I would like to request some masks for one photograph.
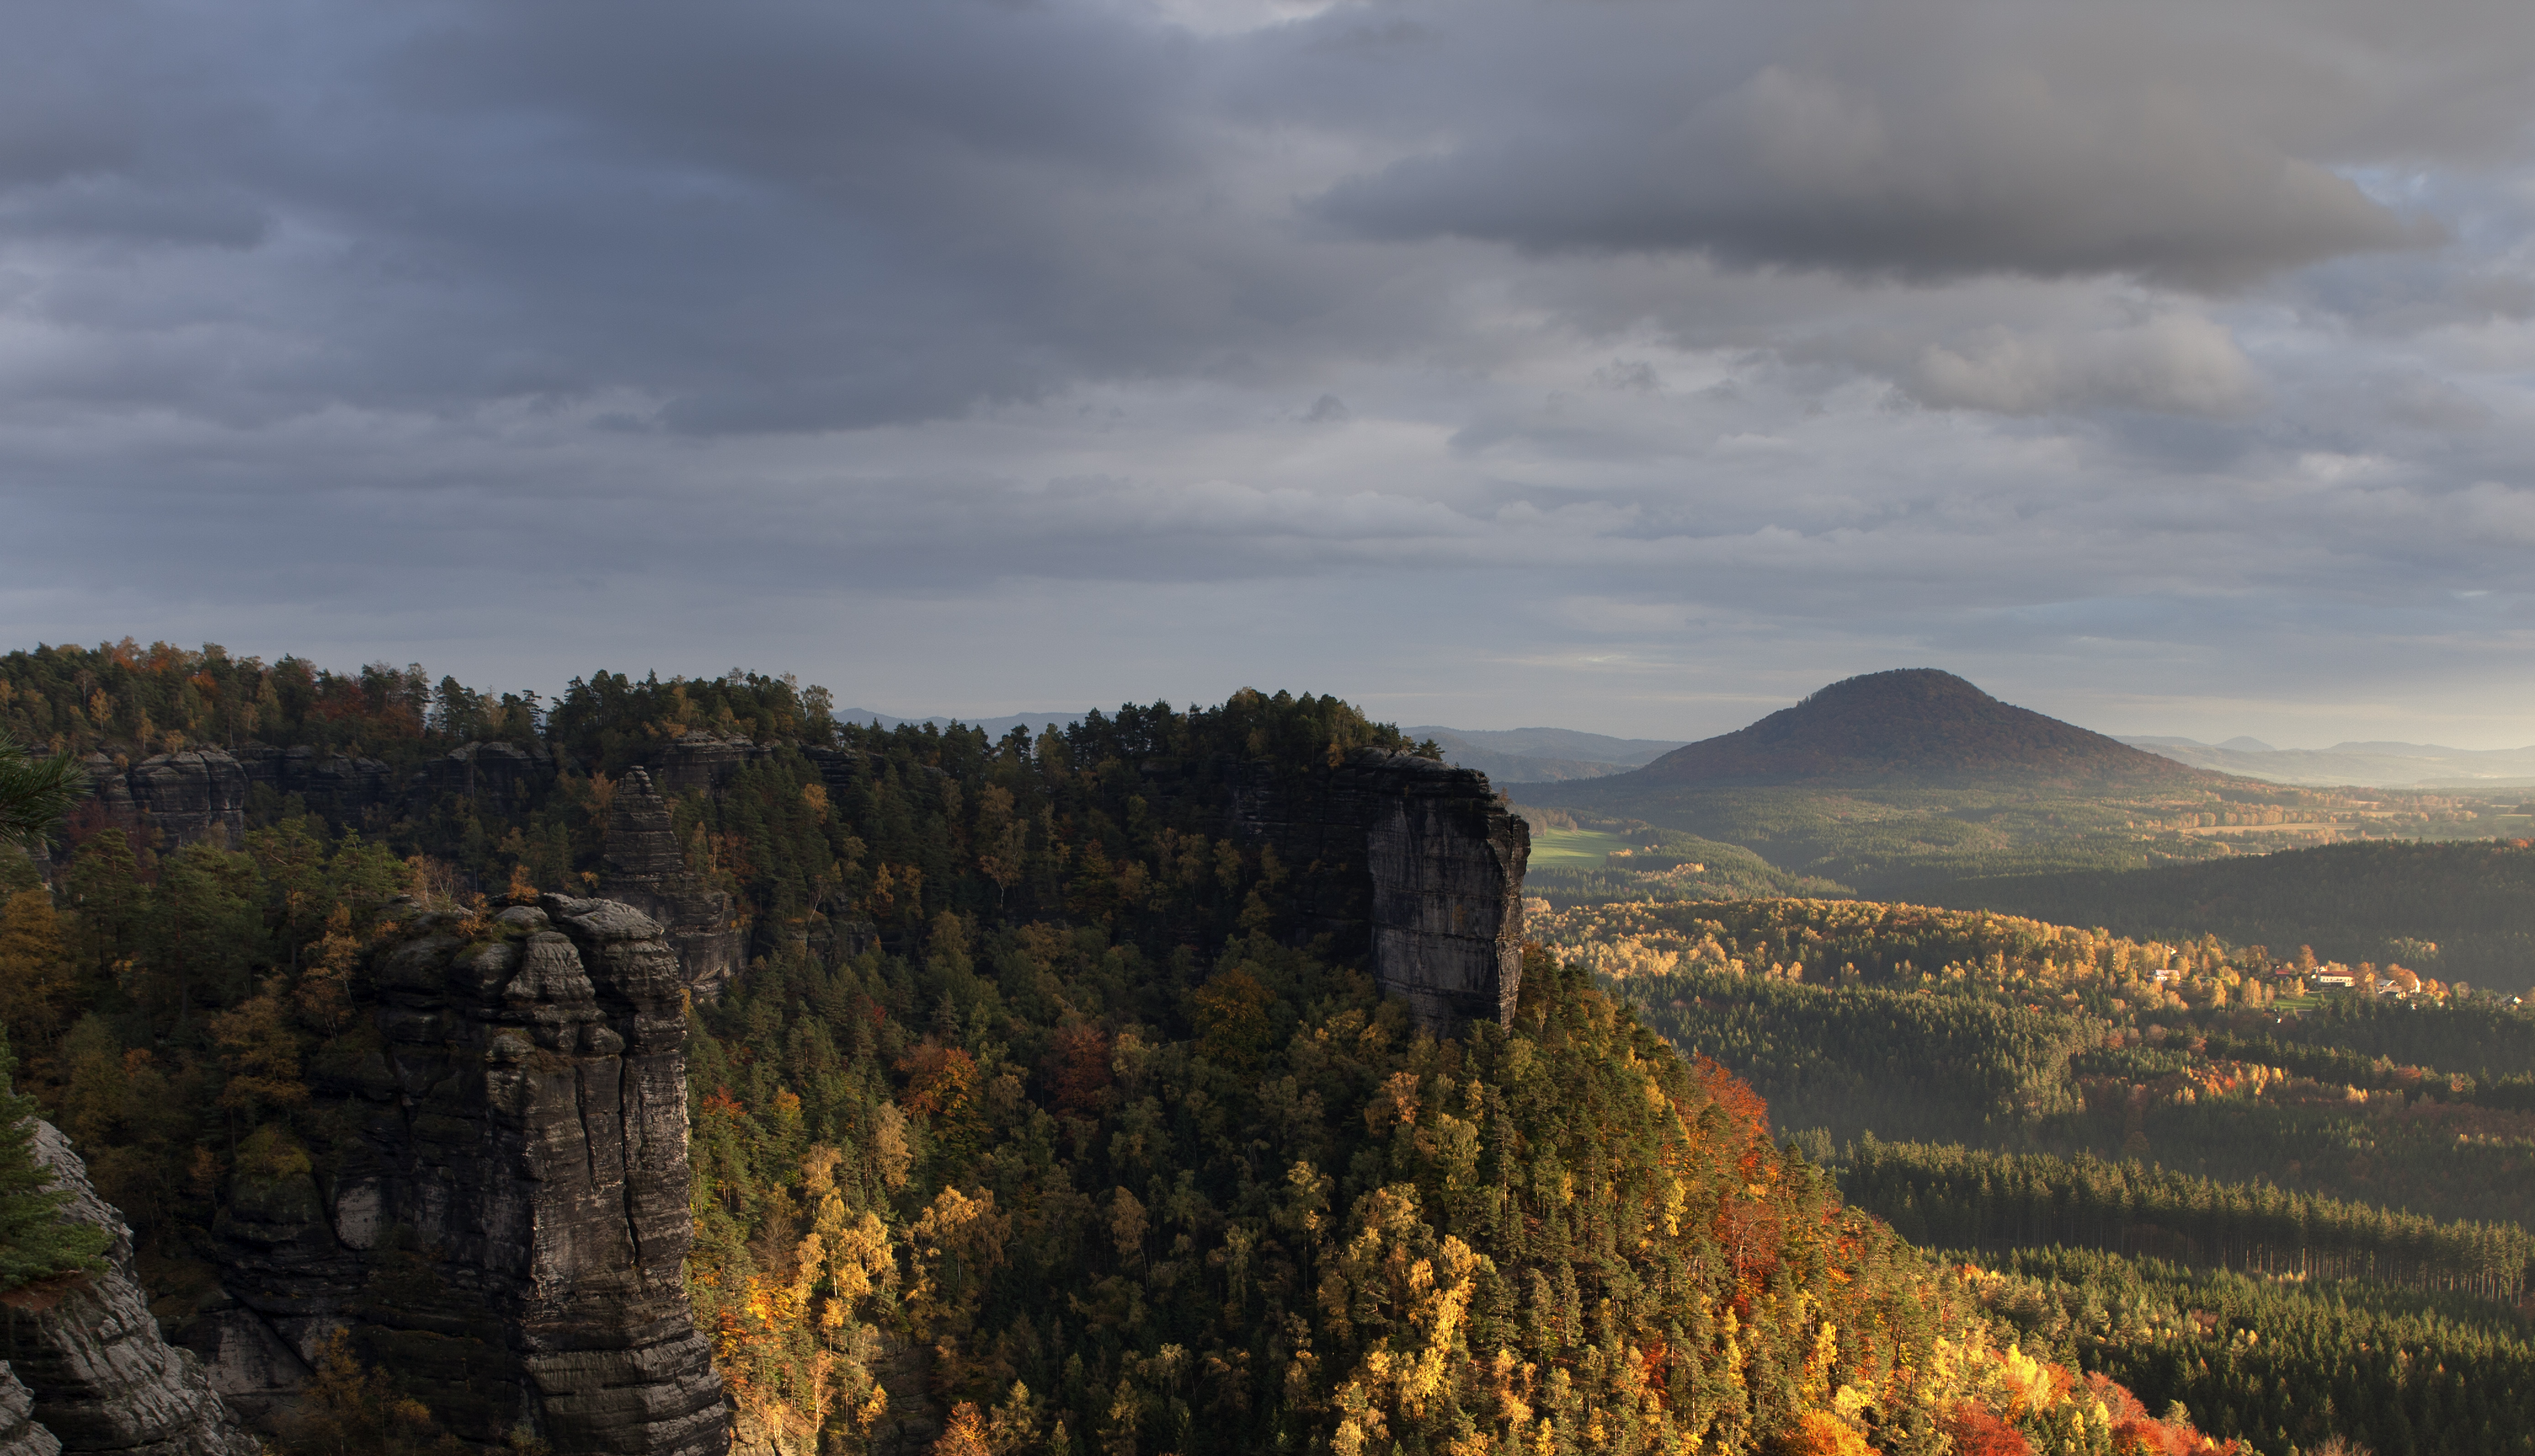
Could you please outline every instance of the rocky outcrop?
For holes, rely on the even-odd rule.
[[[692,729],[653,752],[647,767],[659,792],[674,799],[692,791],[718,792],[739,770],[772,758],[775,750],[741,736],[722,736]]]
[[[0,1323],[0,1353],[5,1353],[10,1380],[0,1383],[0,1452],[113,1452],[141,1456],[255,1456],[260,1449],[214,1391],[197,1360],[163,1341],[134,1271],[132,1235],[118,1211],[97,1196],[81,1162],[59,1130],[40,1121],[34,1124],[36,1157],[72,1196],[60,1216],[106,1229],[111,1236],[105,1272],[83,1279],[38,1282],[0,1297],[7,1309]]]
[[[380,818],[393,813],[398,792],[393,768],[381,760],[326,751],[305,744],[284,749],[253,744],[237,751],[251,785],[267,786],[282,797],[297,795],[307,810],[338,826],[374,826]]]
[[[427,812],[430,799],[447,793],[486,799],[506,807],[526,806],[553,784],[557,776],[557,761],[544,742],[532,739],[524,747],[506,742],[468,742],[440,758],[427,762],[404,791],[413,811]]]
[[[1234,765],[1230,819],[1235,837],[1271,846],[1308,887],[1304,933],[1330,936],[1336,952],[1368,954],[1382,990],[1406,999],[1419,1024],[1440,1033],[1472,1020],[1509,1021],[1518,994],[1523,913],[1521,883],[1528,857],[1528,829],[1496,796],[1483,775],[1409,755],[1360,749],[1327,769],[1279,774],[1262,765]]]
[[[84,765],[92,783],[96,807],[106,821],[124,827],[141,845],[155,845],[163,854],[200,842],[232,849],[243,844],[248,778],[239,760],[222,750],[210,749],[155,756],[122,770],[102,754],[90,754]]]
[[[0,1456],[57,1456],[62,1447],[58,1438],[34,1422],[32,1415],[32,1395],[4,1362],[0,1362]]]
[[[550,788],[557,776],[557,760],[541,741],[523,745],[470,742],[402,778],[386,761],[300,745],[286,749],[253,743],[235,751],[205,749],[160,755],[122,769],[104,754],[90,754],[85,765],[93,786],[93,813],[165,854],[199,842],[229,849],[242,846],[249,793],[260,786],[282,798],[296,795],[306,809],[336,826],[374,829],[402,813],[427,813],[433,800],[450,792],[491,798],[507,809],[523,808]]]
[[[603,846],[602,893],[633,906],[657,923],[683,967],[690,986],[702,996],[714,997],[746,963],[746,933],[736,922],[731,895],[709,884],[689,869],[674,831],[672,813],[644,767],[629,768],[616,786]]]
[[[217,1381],[247,1403],[274,1403],[333,1330],[346,1330],[365,1358],[392,1369],[455,1432],[490,1445],[525,1424],[560,1455],[716,1456],[728,1447],[728,1406],[706,1340],[693,1328],[682,1276],[690,1237],[682,974],[656,924],[621,902],[549,896],[481,924],[423,914],[371,962],[378,993],[368,1046],[324,1070],[330,1095],[350,1094],[360,1131],[323,1177],[283,1148],[250,1157],[218,1224],[224,1284],[235,1304],[201,1321]]]

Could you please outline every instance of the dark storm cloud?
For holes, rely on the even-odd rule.
[[[2442,129],[2407,108],[2465,107],[2483,97],[2424,95],[2399,78],[2303,43],[2256,6],[2071,8],[1927,0],[1920,4],[1801,6],[1731,16],[1706,7],[1491,8],[1433,62],[1486,75],[1486,104],[1456,106],[1450,145],[1338,185],[1320,201],[1326,215],[1384,237],[1460,234],[1538,250],[1702,251],[1739,265],[1809,267],[1932,280],[1994,272],[2050,275],[2118,273],[2195,287],[2226,286],[2337,255],[2435,242],[2438,227],[2378,204],[2330,167],[2396,152]],[[2318,92],[2340,99],[2338,112],[2317,115]],[[2514,18],[2500,23],[2526,44],[2529,27]]]
[[[28,14],[0,83],[0,234],[74,276],[50,316],[130,346],[136,398],[156,394],[170,349],[118,287],[86,298],[74,275],[113,271],[116,249],[187,247],[191,339],[223,331],[224,370],[193,387],[196,406],[254,412],[341,399],[392,407],[628,389],[649,396],[657,424],[703,432],[854,427],[1040,394],[1085,378],[1295,378],[1330,360],[1415,354],[1455,333],[1453,290],[1476,265],[1397,246],[1446,233],[1536,249],[1698,251],[1734,263],[1929,276],[2111,272],[2191,284],[2230,283],[2334,255],[2417,245],[2435,225],[2369,199],[2331,166],[2463,148],[2501,82],[2488,58],[2527,39],[2520,10],[2429,7],[2387,54],[2346,15],[2298,30],[2262,7],[2139,7],[2036,20],[2017,8],[1934,0],[1868,6],[1348,4],[1286,25],[1212,36],[1167,25],[1140,6],[465,3],[348,11],[83,6]]]

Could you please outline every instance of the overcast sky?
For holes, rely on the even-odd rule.
[[[1836,677],[1896,666],[1946,666],[2007,698],[2106,731],[2516,747],[2535,738],[2535,7],[2518,0],[1875,0],[1281,3],[1277,0],[872,0],[356,5],[9,0],[0,103],[0,645],[140,637],[347,664],[414,660],[481,686],[553,688],[591,669],[794,672],[853,704],[908,715],[1217,699],[1240,685],[1340,693],[1394,720],[1691,738],[1735,727]]]

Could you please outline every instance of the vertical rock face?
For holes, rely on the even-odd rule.
[[[58,1456],[62,1448],[59,1440],[32,1419],[32,1395],[4,1362],[0,1362],[0,1456]]]
[[[703,996],[715,996],[745,964],[746,936],[735,924],[730,894],[708,885],[688,868],[674,832],[672,814],[644,767],[629,768],[617,787],[603,845],[602,893],[635,907],[657,923],[685,970],[689,985]]]
[[[381,760],[321,751],[306,744],[281,750],[260,745],[240,751],[250,783],[266,785],[280,795],[298,795],[308,810],[338,826],[369,827],[377,817],[392,814],[396,792],[393,769]]]
[[[199,842],[231,849],[243,844],[248,777],[237,758],[214,748],[155,756],[121,771],[101,754],[91,755],[85,763],[96,801],[107,821],[124,827],[146,845],[155,830],[158,849],[167,853]]]
[[[773,750],[741,736],[722,737],[700,730],[690,730],[661,748],[649,767],[660,793],[676,797],[697,790],[716,793],[739,770],[773,757]]]
[[[1369,953],[1381,989],[1407,1000],[1420,1025],[1441,1032],[1471,1020],[1509,1021],[1518,993],[1522,913],[1521,883],[1528,855],[1528,828],[1498,801],[1483,775],[1408,755],[1360,750],[1326,770],[1284,777],[1243,764],[1233,770],[1232,828],[1237,837],[1270,846],[1296,871],[1319,865],[1314,901],[1304,908],[1311,930],[1332,935],[1338,953]]]
[[[405,789],[408,810],[426,810],[433,796],[452,793],[486,799],[507,806],[524,805],[553,783],[557,775],[556,758],[543,742],[532,739],[524,747],[506,742],[470,742],[426,764]]]
[[[221,1223],[224,1285],[239,1306],[206,1322],[219,1379],[248,1401],[269,1401],[335,1329],[348,1329],[369,1358],[397,1370],[454,1431],[490,1445],[524,1423],[561,1455],[716,1456],[728,1448],[728,1407],[705,1338],[693,1328],[682,1276],[690,1237],[682,974],[656,925],[621,902],[546,896],[540,908],[513,907],[483,926],[426,915],[375,958],[377,1049],[335,1075],[363,1112],[357,1145],[324,1181],[282,1165],[235,1190]]]
[[[106,1229],[112,1236],[106,1272],[62,1288],[26,1287],[0,1298],[9,1307],[0,1324],[10,1379],[0,1383],[0,1451],[33,1453],[49,1451],[132,1453],[136,1456],[255,1456],[260,1449],[215,1393],[194,1356],[164,1344],[134,1272],[132,1235],[118,1212],[96,1195],[83,1164],[57,1129],[39,1121],[35,1125],[35,1156],[73,1196],[60,1216]]]
[[[1367,826],[1367,863],[1372,881],[1373,957],[1378,981],[1387,992],[1407,998],[1420,1024],[1441,1027],[1479,1019],[1510,1025],[1519,989],[1523,913],[1521,882],[1528,855],[1528,826],[1497,803],[1484,777],[1408,756],[1393,756],[1419,767],[1391,769],[1397,798]]]

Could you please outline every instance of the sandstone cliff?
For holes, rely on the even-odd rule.
[[[705,1338],[693,1328],[682,1278],[689,1240],[683,976],[657,925],[620,902],[546,896],[541,907],[511,907],[487,925],[423,914],[374,956],[368,1050],[337,1061],[328,1093],[349,1094],[359,1135],[322,1171],[282,1153],[242,1174],[221,1216],[223,1284],[235,1303],[200,1318],[195,1339],[213,1357],[216,1384],[252,1410],[284,1400],[327,1336],[347,1328],[366,1357],[393,1369],[461,1436],[491,1444],[524,1423],[558,1452],[712,1456],[728,1447],[728,1407]]]
[[[690,986],[703,996],[715,996],[746,963],[747,938],[737,924],[730,894],[709,884],[689,869],[673,828],[672,814],[644,767],[629,768],[616,787],[604,842],[603,894],[631,905],[656,922],[678,958]]]
[[[36,1122],[35,1156],[73,1195],[60,1216],[104,1228],[112,1235],[106,1272],[83,1280],[39,1283],[0,1297],[7,1309],[0,1325],[7,1379],[0,1382],[0,1453],[112,1452],[143,1456],[255,1456],[260,1448],[216,1396],[194,1356],[164,1344],[134,1272],[132,1236],[118,1211],[97,1197],[84,1165],[55,1127]]]
[[[94,808],[109,822],[125,827],[148,844],[153,830],[165,850],[206,842],[227,849],[242,845],[249,781],[237,758],[216,749],[155,756],[120,771],[103,754],[90,754],[84,765],[93,785]]]
[[[199,842],[231,849],[242,846],[249,794],[260,787],[283,797],[297,795],[308,811],[337,826],[374,831],[399,815],[427,813],[434,797],[450,792],[494,798],[505,810],[521,807],[544,792],[557,777],[557,761],[542,742],[523,747],[507,743],[469,743],[402,776],[376,758],[323,751],[305,745],[284,749],[255,743],[236,750],[197,749],[155,756],[122,768],[103,754],[90,754],[84,765],[93,787],[91,812],[165,854]]]
[[[1269,846],[1310,884],[1307,929],[1330,936],[1338,953],[1368,952],[1382,990],[1407,999],[1420,1025],[1442,1032],[1469,1020],[1509,1021],[1518,994],[1522,914],[1521,882],[1529,851],[1528,828],[1498,800],[1483,775],[1409,755],[1360,749],[1330,767],[1298,775],[1275,775],[1254,765],[1235,766],[1230,819],[1235,836]]]

